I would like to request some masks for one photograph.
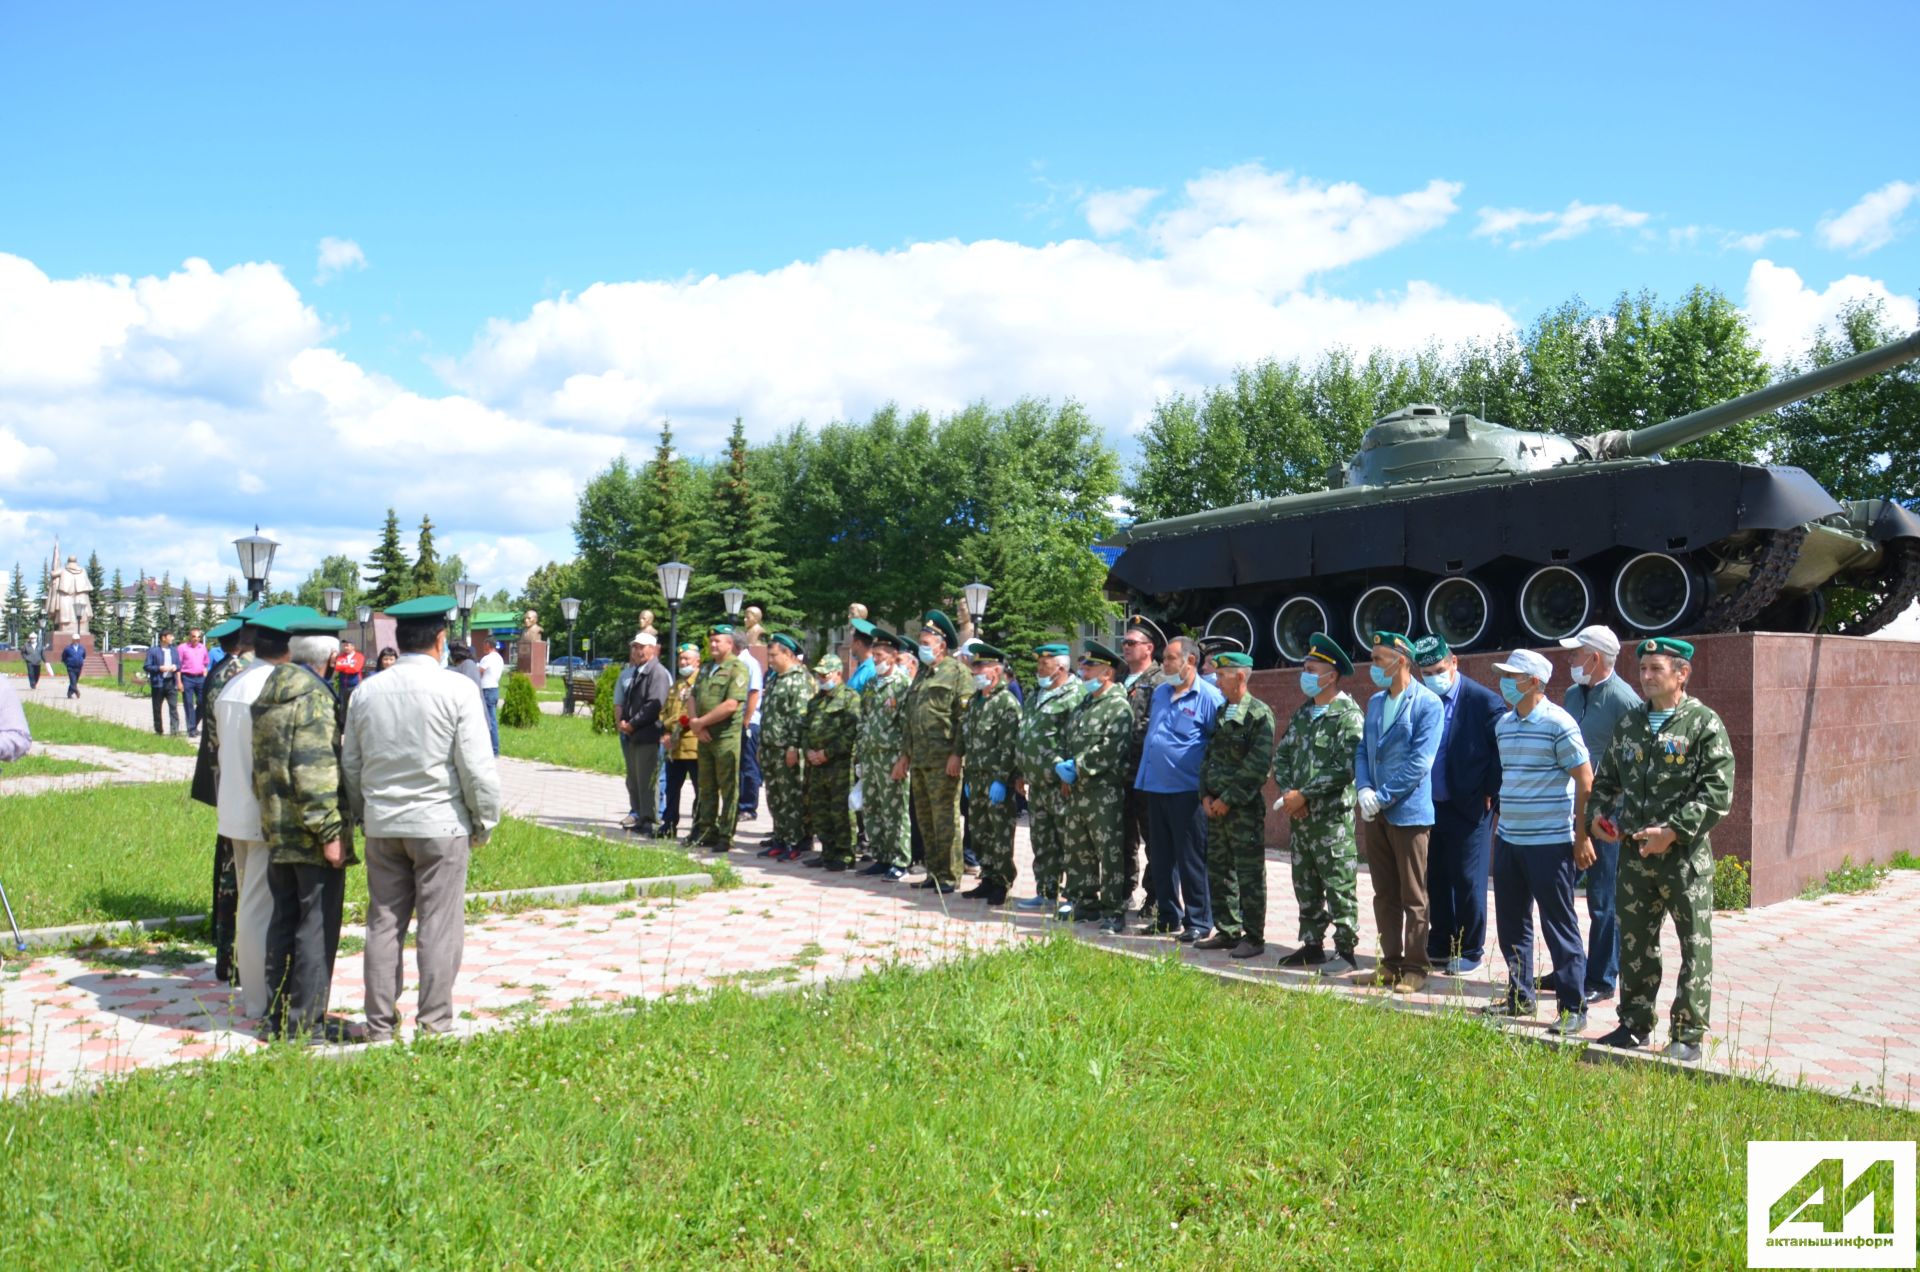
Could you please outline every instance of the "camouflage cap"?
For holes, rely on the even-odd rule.
[[[812,667],[816,675],[838,674],[842,672],[844,668],[842,661],[837,655],[829,653],[820,658]]]

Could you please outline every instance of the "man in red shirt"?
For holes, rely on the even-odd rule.
[[[342,640],[340,652],[335,659],[335,671],[343,699],[359,686],[365,667],[365,658],[352,641]]]

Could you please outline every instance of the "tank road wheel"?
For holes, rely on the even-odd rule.
[[[1795,565],[1808,534],[1807,527],[1797,526],[1786,530],[1769,533],[1761,543],[1757,554],[1752,560],[1748,577],[1723,596],[1717,597],[1705,608],[1699,626],[1702,632],[1732,632],[1751,622],[1775,602]]]
[[[1543,643],[1552,643],[1572,635],[1588,625],[1594,609],[1592,590],[1585,577],[1575,570],[1562,565],[1550,565],[1537,570],[1526,579],[1518,592],[1518,612],[1522,625],[1529,634]]]
[[[1281,603],[1274,615],[1272,623],[1272,637],[1281,657],[1292,663],[1304,662],[1310,650],[1310,638],[1315,633],[1331,631],[1333,624],[1327,606],[1317,598],[1303,594],[1291,597]]]
[[[1860,636],[1879,631],[1900,616],[1920,594],[1920,543],[1910,539],[1899,539],[1889,542],[1880,574],[1870,587],[1879,597],[1873,605],[1853,618],[1836,624],[1834,629],[1838,634]]]
[[[1487,589],[1472,578],[1463,575],[1442,579],[1428,591],[1422,609],[1427,632],[1443,637],[1449,647],[1455,650],[1468,650],[1488,635],[1493,613],[1492,599]]]
[[[1695,571],[1680,559],[1663,552],[1647,552],[1631,558],[1620,568],[1613,581],[1614,610],[1628,627],[1645,634],[1654,634],[1672,629],[1689,619],[1696,610],[1703,589]]]
[[[1203,632],[1203,636],[1224,636],[1240,641],[1242,650],[1252,656],[1256,634],[1255,621],[1247,610],[1232,605],[1216,610],[1208,620]]]
[[[1372,647],[1374,634],[1381,630],[1410,634],[1415,610],[1412,600],[1401,588],[1390,585],[1377,585],[1364,591],[1354,605],[1351,616],[1352,630],[1362,655]]]

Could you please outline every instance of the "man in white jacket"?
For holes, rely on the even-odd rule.
[[[342,780],[354,818],[364,828],[369,897],[364,969],[368,1042],[388,1041],[395,1035],[405,937],[410,919],[418,915],[419,1031],[447,1033],[453,1024],[452,992],[463,954],[465,885],[472,846],[484,845],[500,818],[500,789],[484,704],[468,679],[442,667],[447,612],[456,607],[451,596],[431,596],[390,607],[385,612],[397,622],[398,663],[356,689],[348,709],[342,753]]]
[[[244,1014],[252,1019],[265,1017],[272,991],[266,980],[266,937],[274,905],[268,886],[269,846],[264,840],[260,809],[253,787],[253,729],[252,708],[274,666],[258,662],[223,683],[210,709],[217,743],[217,833],[232,843],[237,896],[233,949]]]

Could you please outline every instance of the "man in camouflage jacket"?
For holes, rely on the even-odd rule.
[[[1195,942],[1195,948],[1227,949],[1234,959],[1253,958],[1263,953],[1267,897],[1265,867],[1265,788],[1272,766],[1275,722],[1271,710],[1247,690],[1253,661],[1244,653],[1224,652],[1214,658],[1219,688],[1225,700],[1207,747],[1201,780],[1201,803],[1209,819],[1208,875],[1215,932]]]
[[[1136,884],[1146,884],[1140,911],[1143,921],[1153,923],[1152,872],[1141,870],[1142,852],[1146,843],[1147,795],[1133,786],[1132,776],[1138,772],[1144,747],[1154,691],[1166,677],[1158,657],[1164,638],[1159,626],[1137,615],[1124,631],[1120,652],[1126,661],[1126,671],[1122,682],[1134,713],[1133,735],[1127,760],[1128,779],[1125,800],[1125,882],[1129,900]]]
[[[809,768],[807,784],[809,819],[820,842],[825,870],[844,871],[854,865],[854,836],[849,798],[852,781],[854,746],[860,730],[860,701],[858,695],[844,685],[844,667],[838,656],[828,653],[814,667],[819,690],[807,701],[804,732],[805,758]]]
[[[776,633],[768,642],[769,675],[762,704],[759,752],[773,825],[771,836],[760,856],[785,858],[804,849],[809,837],[806,812],[806,767],[803,757],[807,704],[814,695],[813,679],[800,659],[798,640],[785,633]]]
[[[966,747],[965,774],[969,800],[968,821],[981,866],[980,884],[962,895],[985,900],[990,905],[1002,904],[1015,880],[1014,845],[1018,770],[1017,743],[1021,720],[1020,707],[1006,687],[1008,674],[1002,650],[977,641],[972,650],[976,691],[962,720]]]
[[[1083,688],[1081,700],[1069,717],[1065,748],[1054,769],[1062,785],[1065,805],[1064,844],[1067,895],[1074,915],[1084,922],[1098,921],[1103,932],[1124,933],[1128,891],[1124,861],[1124,794],[1131,772],[1125,767],[1133,732],[1133,712],[1118,678],[1124,663],[1119,654],[1099,642],[1089,640],[1082,661]],[[1069,917],[1065,905],[1055,912],[1058,917]]]
[[[266,938],[266,973],[271,995],[266,1027],[269,1035],[307,1041],[341,1041],[341,1031],[327,1029],[325,1015],[342,919],[345,867],[356,860],[342,792],[340,753],[342,718],[339,702],[326,681],[344,622],[297,605],[263,612],[256,640],[261,661],[275,665],[251,709],[253,736],[253,786],[270,855],[268,883],[274,907]]]
[[[1293,713],[1275,751],[1273,776],[1282,796],[1278,806],[1289,816],[1293,887],[1299,912],[1299,948],[1279,960],[1282,967],[1319,968],[1326,963],[1324,940],[1329,925],[1333,929],[1336,954],[1347,966],[1325,969],[1332,973],[1354,970],[1357,953],[1357,851],[1354,834],[1354,757],[1364,729],[1364,712],[1357,702],[1339,688],[1340,676],[1351,674],[1354,665],[1342,647],[1323,634],[1315,634],[1311,650],[1300,671],[1301,687],[1308,699]]]
[[[1666,1056],[1687,1061],[1699,1060],[1711,1013],[1713,861],[1709,832],[1731,809],[1736,774],[1733,750],[1723,722],[1713,710],[1686,693],[1694,651],[1690,642],[1656,637],[1638,646],[1640,680],[1647,699],[1622,717],[1599,764],[1589,802],[1593,834],[1621,842],[1616,902],[1620,919],[1621,964],[1618,1027],[1597,1041],[1606,1046],[1642,1047],[1651,1035],[1662,974],[1661,935],[1664,918],[1671,916],[1680,948],[1680,963]]]
[[[910,858],[910,778],[895,780],[891,772],[904,747],[905,703],[912,678],[903,663],[905,642],[891,632],[875,628],[870,657],[874,672],[860,692],[862,730],[857,746],[857,765],[863,800],[862,816],[874,862],[862,872],[895,880],[904,877]]]
[[[1069,648],[1063,644],[1045,644],[1036,648],[1038,682],[1025,703],[1017,745],[1019,764],[1030,811],[1030,832],[1036,896],[1018,903],[1018,908],[1027,911],[1053,910],[1060,897],[1061,877],[1065,868],[1064,827],[1065,803],[1053,765],[1066,753],[1068,723],[1082,691],[1068,669]]]

